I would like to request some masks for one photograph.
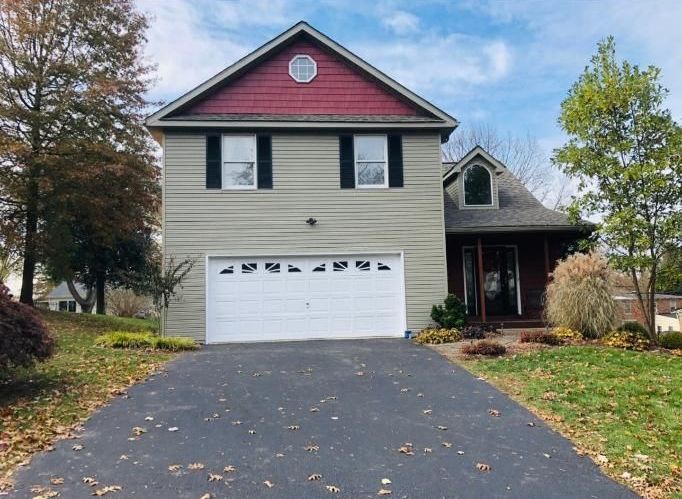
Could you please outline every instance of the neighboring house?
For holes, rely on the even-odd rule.
[[[66,282],[62,282],[45,295],[36,299],[35,304],[36,307],[43,308],[56,311],[82,313],[83,311],[80,305],[76,302],[68,288]],[[86,292],[85,288],[79,284],[75,284],[76,288],[82,296],[85,296]]]
[[[679,312],[682,308],[682,296],[662,293],[656,293],[654,298],[656,303],[656,327],[658,331],[680,330],[682,327],[679,317]],[[636,321],[645,324],[645,318],[635,293],[622,293],[614,296],[616,302],[621,306],[623,321]]]
[[[478,148],[456,165],[443,184],[441,146],[458,124],[456,120],[305,23],[301,22],[149,117],[146,125],[164,148],[164,180],[163,238],[165,258],[194,258],[196,263],[183,284],[180,299],[169,307],[167,329],[170,334],[187,335],[206,342],[394,336],[429,325],[432,304],[441,303],[449,289],[467,298],[471,312],[482,320],[526,320],[538,318],[539,296],[556,257],[576,233],[564,216],[545,209],[495,160]],[[464,291],[464,275],[457,284],[457,268],[473,268],[463,273],[489,292],[471,295]],[[471,198],[458,202],[456,191],[462,180],[469,189]],[[492,293],[505,293],[504,301]],[[479,307],[473,296],[483,297]],[[475,255],[483,255],[480,266]]]

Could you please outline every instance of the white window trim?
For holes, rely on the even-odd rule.
[[[317,75],[317,64],[315,60],[310,55],[306,54],[295,54],[289,62],[288,67],[288,71],[290,76],[295,82],[300,83],[310,83]],[[292,69],[292,63],[298,58],[306,58],[312,63],[314,70],[312,75],[309,79],[305,80],[301,80],[294,76]]]
[[[221,162],[220,166],[221,170],[221,190],[256,190],[258,187],[258,182],[257,143],[255,134],[221,134]],[[253,162],[254,170],[254,183],[251,185],[239,185],[225,186],[225,178],[223,168],[226,161],[224,161],[224,145],[225,137],[253,137],[254,153]]]
[[[495,196],[493,180],[493,174],[489,168],[482,164],[478,163],[474,163],[465,166],[462,170],[462,202],[463,206],[468,207],[495,207]],[[475,167],[473,166],[478,166],[484,169],[489,174],[490,185],[491,203],[487,204],[471,204],[467,203],[466,198],[466,192],[465,173],[468,168]]]
[[[378,189],[388,188],[388,161],[387,138],[387,134],[357,134],[353,136],[354,169],[355,175],[355,187],[362,189]],[[357,137],[382,137],[384,140],[384,183],[382,184],[361,185],[358,181],[358,171],[357,148]],[[378,163],[380,161],[359,161],[364,162]]]

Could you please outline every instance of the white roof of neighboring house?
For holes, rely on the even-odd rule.
[[[66,282],[62,282],[46,295],[39,297],[37,301],[51,300],[62,299],[73,299],[73,297],[67,286]],[[83,296],[85,295],[87,291],[85,287],[81,284],[75,283],[75,286],[79,293]]]
[[[655,299],[682,299],[682,295],[678,295],[661,293],[655,293]],[[624,295],[622,294],[612,296],[616,300],[637,300],[635,293],[631,293],[633,294],[628,294]]]

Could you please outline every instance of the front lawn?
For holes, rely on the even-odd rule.
[[[69,435],[73,426],[84,420],[93,410],[134,382],[146,377],[164,362],[173,357],[171,353],[112,349],[95,346],[95,336],[111,330],[144,331],[152,329],[154,323],[144,320],[95,315],[52,312],[44,312],[44,317],[57,341],[55,356],[43,364],[39,364],[32,370],[20,370],[12,381],[0,381],[0,492],[17,465],[27,460],[32,453],[49,447],[55,439]]]
[[[496,359],[465,359],[454,357],[456,361],[476,375],[482,377],[528,407],[575,443],[578,451],[589,454],[606,473],[649,498],[682,497],[682,358],[658,353],[643,353],[589,346],[575,346],[548,349]]]

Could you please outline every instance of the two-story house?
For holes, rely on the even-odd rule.
[[[541,290],[565,234],[573,235],[575,230],[562,215],[543,208],[503,166],[481,150],[475,150],[443,176],[441,147],[459,122],[302,21],[148,118],[147,126],[163,147],[163,242],[165,258],[193,258],[196,262],[177,301],[169,308],[167,330],[172,334],[189,336],[207,342],[394,336],[429,325],[432,304],[441,303],[449,289],[466,299],[471,315],[480,320],[494,320],[493,315],[529,320],[523,296],[524,258],[516,241],[504,240],[504,223],[490,226],[487,243],[475,229],[489,225],[488,215],[522,211],[530,205],[532,255],[527,260],[540,276],[534,286]],[[554,223],[558,239],[549,242],[543,230]]]

